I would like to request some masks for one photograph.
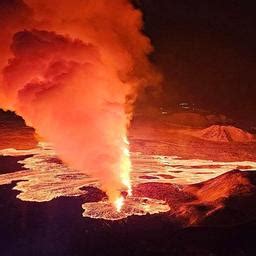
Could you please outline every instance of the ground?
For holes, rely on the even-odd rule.
[[[133,216],[115,221],[82,217],[86,203],[100,202],[106,195],[97,186],[97,182],[83,174],[65,168],[60,160],[51,153],[52,148],[45,144],[38,145],[33,129],[28,128],[19,120],[4,117],[0,127],[1,136],[0,151],[0,205],[1,241],[0,245],[1,255],[106,255],[255,255],[256,249],[254,238],[256,234],[255,207],[256,169],[255,142],[211,141],[194,136],[201,128],[170,125],[166,120],[136,120],[130,130],[130,137],[133,166],[133,196],[150,198],[163,201],[168,205],[170,210],[156,214],[140,216]],[[6,148],[15,148],[19,150],[6,150]]]

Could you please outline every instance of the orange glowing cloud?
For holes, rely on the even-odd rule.
[[[19,12],[23,15],[19,20],[17,12],[13,17],[7,16],[5,21],[10,24],[8,28],[0,37],[4,37],[4,46],[1,46],[5,54],[0,64],[2,70],[0,87],[1,93],[1,107],[12,110],[23,117],[28,125],[33,126],[39,134],[52,143],[56,151],[62,160],[73,168],[85,172],[98,179],[112,202],[120,199],[120,190],[124,188],[131,191],[130,174],[131,167],[127,137],[127,130],[132,114],[133,105],[139,92],[150,82],[157,82],[159,77],[146,57],[153,50],[149,39],[141,33],[142,25],[142,16],[140,11],[135,9],[128,0],[117,0],[113,1],[101,0],[93,1],[67,0],[60,3],[56,0],[26,0],[23,4],[23,9],[30,13],[32,18],[24,18],[24,11]],[[10,19],[18,22],[9,23]]]

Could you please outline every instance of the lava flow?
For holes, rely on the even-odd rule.
[[[67,166],[58,159],[51,145],[44,143],[39,143],[38,147],[30,150],[24,150],[6,149],[0,150],[0,156],[29,156],[20,162],[27,169],[0,175],[0,186],[6,184],[17,181],[17,183],[14,189],[21,192],[16,197],[23,201],[38,202],[46,202],[62,196],[67,197],[87,196],[91,201],[82,203],[82,208],[84,209],[83,216],[93,218],[111,220],[119,220],[132,215],[140,215],[153,214],[170,211],[170,208],[166,202],[152,198],[133,196],[128,193],[132,191],[127,188],[127,196],[121,195],[112,203],[103,195],[100,202],[90,190],[92,188],[97,191],[96,193],[101,194],[101,187],[99,181],[80,171],[74,170]],[[138,183],[137,177],[133,182]],[[134,170],[138,170],[136,165]],[[129,184],[133,183],[129,179]]]
[[[88,203],[83,204],[82,207],[84,210],[83,216],[97,219],[114,220],[118,220],[126,218],[133,215],[142,216],[148,214],[154,214],[171,211],[169,205],[164,201],[155,199],[139,197],[128,197],[126,202],[123,206],[122,210],[117,207],[117,212],[108,201],[104,201]]]
[[[247,170],[255,170],[256,166],[256,162],[245,161],[223,162],[195,159],[184,159],[173,156],[148,155],[140,152],[131,152],[131,158],[133,165],[130,184],[133,184],[134,191],[132,196],[126,196],[118,197],[114,204],[108,201],[105,195],[101,190],[101,184],[98,180],[88,175],[83,171],[76,170],[71,168],[60,161],[51,145],[44,143],[39,143],[38,147],[33,149],[27,150],[5,149],[0,150],[0,156],[5,157],[25,157],[18,162],[24,167],[19,167],[13,172],[0,175],[0,186],[12,183],[16,185],[13,189],[17,191],[17,198],[23,201],[34,202],[47,202],[60,197],[85,197],[90,200],[85,200],[82,204],[83,212],[83,216],[92,218],[112,220],[117,220],[125,218],[132,215],[139,215],[152,214],[170,211],[170,207],[164,200],[165,197],[158,198],[158,195],[151,191],[147,188],[157,185],[160,193],[161,187],[167,184],[173,184],[179,191],[179,186],[185,186],[206,181],[217,177],[233,169]],[[144,185],[148,185],[138,193],[138,186]],[[5,172],[2,168],[0,171]]]

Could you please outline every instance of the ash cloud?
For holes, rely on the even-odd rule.
[[[148,38],[141,33],[142,25],[142,14],[137,10],[127,0],[105,1],[107,0],[87,1],[63,1],[60,5],[58,0],[26,0],[25,2],[13,1],[12,5],[18,7],[19,11],[10,12],[7,7],[1,7],[5,15],[2,23],[8,25],[6,30],[0,31],[0,38],[4,38],[1,47],[3,54],[0,63],[1,73],[0,82],[1,100],[0,104],[2,108],[12,110],[23,117],[28,125],[33,126],[44,139],[52,143],[56,151],[62,160],[73,168],[83,171],[100,180],[102,187],[107,193],[112,202],[119,196],[119,190],[126,186],[129,180],[130,162],[126,140],[127,136],[127,130],[132,114],[133,105],[139,92],[148,84],[157,83],[160,77],[146,57],[153,50]]]

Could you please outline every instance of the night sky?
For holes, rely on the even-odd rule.
[[[165,78],[164,84],[165,104],[172,105],[181,101],[189,101],[207,109],[230,115],[234,117],[255,119],[256,81],[255,77],[256,67],[255,49],[256,45],[255,26],[255,1],[229,0],[222,1],[190,0],[137,0],[137,4],[144,11],[145,27],[145,32],[150,36],[155,47],[155,52],[152,57],[164,74]]]
[[[256,65],[255,6],[255,1],[250,0],[146,0],[132,0],[144,12],[145,32],[151,39],[156,51],[151,57],[164,76],[162,99],[157,101],[167,106],[172,106],[182,101],[187,101],[216,112],[223,113],[235,118],[256,119],[255,111],[256,85]],[[2,10],[13,7],[13,11],[18,10],[17,6],[21,5],[22,0],[0,0],[0,6]]]

